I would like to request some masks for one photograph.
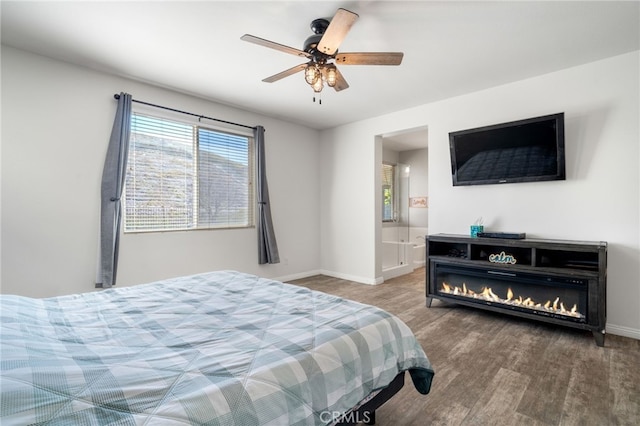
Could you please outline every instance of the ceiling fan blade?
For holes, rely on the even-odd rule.
[[[336,67],[336,83],[333,89],[337,92],[348,88],[350,86],[349,85],[344,78],[344,77]]]
[[[356,53],[339,53],[335,58],[335,63],[343,65],[400,65],[403,58],[403,52],[358,52]]]
[[[242,40],[259,45],[265,47],[271,48],[279,51],[303,57],[311,58],[310,54],[304,51],[261,38],[247,34],[246,34],[241,37]]]
[[[331,56],[337,52],[339,46],[342,42],[358,17],[356,13],[340,8],[331,20],[321,39],[318,43],[317,50],[324,54]]]
[[[281,72],[272,76],[266,78],[261,81],[265,82],[269,82],[268,83],[274,82],[303,70],[307,67],[307,66],[306,62],[305,64],[301,64]]]

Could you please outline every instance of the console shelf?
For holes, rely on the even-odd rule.
[[[426,252],[427,265],[426,282],[426,293],[428,307],[434,298],[441,300],[518,316],[592,331],[598,345],[603,347],[606,319],[606,288],[607,242],[533,239],[474,238],[462,235],[436,234],[427,237]],[[535,295],[539,299],[544,292],[551,294],[557,292],[571,302],[577,312],[572,312],[556,299],[552,304],[561,304],[558,308],[544,307],[544,301],[537,301],[537,307],[528,295]],[[476,294],[479,290],[493,287],[504,290],[501,297],[494,294],[480,296]],[[522,305],[520,301],[512,296],[512,288],[517,288],[529,305]],[[448,286],[459,288],[450,292]],[[453,285],[444,281],[454,281]]]

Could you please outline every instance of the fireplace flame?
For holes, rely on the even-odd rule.
[[[543,311],[578,318],[584,318],[584,315],[579,312],[576,303],[569,310],[557,296],[553,301],[548,300],[543,303],[534,301],[531,297],[524,298],[520,295],[516,297],[510,287],[507,289],[506,298],[502,298],[494,293],[490,287],[483,287],[482,291],[478,293],[468,288],[464,282],[461,287],[448,284],[443,282],[440,292],[444,293],[468,298],[500,303],[512,306],[525,307],[534,310]]]

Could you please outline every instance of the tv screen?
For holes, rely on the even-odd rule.
[[[565,180],[564,129],[564,113],[549,115],[472,129],[450,132],[449,136],[453,186],[558,180]]]

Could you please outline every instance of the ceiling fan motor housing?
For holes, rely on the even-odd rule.
[[[322,34],[316,34],[307,38],[304,43],[303,50],[309,53],[313,53],[316,49],[316,48],[322,37]]]

